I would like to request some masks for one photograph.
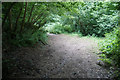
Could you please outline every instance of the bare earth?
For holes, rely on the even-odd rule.
[[[13,55],[8,57],[13,58],[11,59],[15,60],[14,64],[16,64],[13,68],[12,72],[14,72],[8,76],[10,77],[28,77],[28,78],[32,77],[39,78],[107,78],[108,74],[108,71],[100,66],[96,64],[98,57],[96,53],[97,51],[98,53],[97,43],[91,39],[85,38],[80,38],[76,36],[73,36],[62,34],[57,35],[51,34],[50,33],[48,39],[49,37],[48,45],[43,46],[41,47],[38,43],[37,46],[34,48],[24,48],[14,51],[16,52],[10,53]]]

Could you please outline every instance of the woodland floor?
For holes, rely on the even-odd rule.
[[[99,52],[97,45],[97,44],[94,40],[86,38],[80,38],[76,36],[73,36],[62,34],[53,35],[55,34],[49,34],[48,37],[48,45],[40,46],[40,44],[37,44],[35,48],[32,48],[30,47],[18,49],[10,54],[9,56],[5,56],[3,53],[3,59],[6,58],[8,59],[9,58],[13,60],[13,65],[14,65],[10,70],[10,71],[13,72],[6,76],[13,77],[17,77],[28,78],[33,77],[38,78],[107,78],[108,74],[108,70],[102,67],[97,64],[97,59],[99,58],[96,53],[97,52]],[[8,71],[7,71],[8,73],[10,72]]]

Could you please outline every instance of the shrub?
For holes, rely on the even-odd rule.
[[[69,32],[69,33],[73,31],[72,27],[69,25],[65,25],[64,27],[63,25],[64,32]]]
[[[58,22],[55,23],[47,24],[45,28],[45,30],[51,33],[58,34],[68,32],[72,32],[72,27],[69,25],[64,25],[64,26]]]
[[[115,66],[113,67],[117,67],[119,70],[120,66],[120,29],[117,28],[117,30],[115,27],[114,31],[113,31],[109,33],[105,34],[106,38],[107,39],[103,41],[98,44],[102,47],[100,49],[103,53],[101,55],[105,54],[104,55],[104,58],[100,60],[106,61],[107,58],[107,62],[108,62],[113,65]],[[120,76],[117,76],[118,72],[116,75],[116,77],[120,77]],[[112,63],[111,61],[112,59]]]
[[[32,46],[39,41],[43,42],[41,43],[46,43],[47,37],[47,35],[45,31],[44,30],[43,31],[41,27],[41,29],[37,29],[37,26],[32,25],[26,23],[25,26],[24,30],[20,33],[16,32],[15,34],[15,32],[10,34],[7,33],[9,32],[4,32],[3,35],[4,35],[3,38],[3,47],[5,48],[9,46],[9,47],[13,46],[20,47],[25,46],[23,47],[28,46]],[[29,25],[29,27],[27,26]],[[9,39],[6,39],[7,38]]]

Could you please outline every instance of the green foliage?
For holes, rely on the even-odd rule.
[[[72,29],[70,25],[64,25],[64,26],[58,22],[54,23],[53,23],[45,25],[45,27],[46,25],[45,30],[51,33],[58,34],[68,32],[68,33],[72,31]]]
[[[99,55],[100,59],[97,59],[103,61],[108,65],[106,66],[109,66],[113,64],[113,61],[111,59],[107,58],[105,54],[101,54]]]
[[[61,23],[59,24],[63,26],[65,25],[69,25],[72,29],[71,31],[69,27],[68,29],[70,30],[67,32],[79,32],[77,33],[81,32],[83,36],[89,35],[94,36],[92,35],[97,36],[104,36],[104,34],[109,32],[113,31],[113,27],[114,29],[118,24],[118,10],[116,10],[116,6],[119,4],[116,2],[117,3],[113,2],[81,2],[79,3],[62,3],[62,4],[67,6],[67,9],[69,6],[69,10],[67,10],[64,14],[60,15],[55,15],[57,14],[53,15],[55,14],[50,15],[52,19],[51,20],[49,23],[54,22],[54,23],[58,22]]]
[[[48,42],[46,41],[47,39],[47,34],[41,29],[43,28],[39,29],[32,28],[36,26],[31,26],[29,25],[29,28],[25,27],[24,31],[21,33],[23,34],[19,33],[14,33],[15,36],[12,40],[11,38],[7,40],[5,40],[6,37],[9,37],[9,35],[3,35],[3,38],[4,40],[3,43],[7,43],[2,45],[4,46],[2,47],[6,47],[7,45],[6,44],[9,43],[9,45],[20,47],[23,46],[32,46],[39,41],[42,41],[44,43]],[[27,24],[26,27],[27,26],[28,26]],[[13,35],[12,33],[11,35]]]
[[[69,33],[73,31],[71,26],[69,25],[64,25],[63,28],[65,32],[69,32]]]
[[[77,23],[76,25],[80,28],[76,28],[81,30],[79,31],[84,35],[90,35],[94,34],[98,36],[104,36],[105,33],[112,31],[115,26],[117,25],[118,11],[116,10],[111,10],[110,6],[109,8],[110,4],[113,5],[117,4],[118,3],[114,3],[110,2],[112,3],[107,2],[105,3],[101,2],[97,2],[91,3],[93,2],[88,2],[84,3],[84,6],[82,6],[80,5],[78,10],[79,10],[78,12],[79,16],[78,14],[78,19],[76,23]],[[113,8],[116,6],[112,6]]]
[[[108,56],[113,56],[111,57],[115,56],[112,54],[118,55],[119,58],[120,48],[120,39],[119,30],[117,29],[113,29],[115,30],[110,33],[108,33],[104,36],[106,36],[106,40],[101,43],[100,45],[102,45],[102,48],[100,49],[101,51],[106,53]]]
[[[116,9],[119,9],[119,2],[50,2],[52,3],[42,2],[41,3],[35,2],[31,3],[27,2],[13,3],[15,2],[5,2],[7,3],[2,3],[2,29],[3,33],[2,34],[3,44],[3,48],[7,48],[9,46],[11,49],[11,46],[19,46],[17,47],[26,46],[30,46],[40,41],[45,44],[47,39],[46,31],[52,33],[56,34],[65,33],[72,33],[72,35],[85,36],[90,36],[94,37],[97,36],[101,37],[102,36],[106,36],[106,40],[101,42],[100,43],[101,48],[100,50],[104,53],[100,55],[102,60],[108,64],[113,65],[113,64],[118,67],[120,68],[120,29],[116,29],[116,26],[118,26],[118,22],[119,18],[118,13],[120,12]]]
[[[111,62],[113,62],[112,65],[114,65],[114,67],[120,68],[120,29],[118,28],[116,29],[115,27],[114,31],[110,32],[111,33],[106,33],[105,37],[106,35],[106,40],[103,41],[98,44],[102,47],[100,49],[103,53],[100,55],[104,55],[104,56],[102,60],[106,62],[106,61],[111,64]],[[119,77],[118,75],[117,77]]]
[[[46,17],[50,15],[48,14],[51,10],[53,8],[48,8],[47,5],[49,3],[38,3],[34,2],[32,3],[24,2],[16,3],[10,2],[11,3],[7,2],[8,3],[2,3],[2,11],[3,9],[2,17],[4,25],[2,26],[3,32],[3,48],[11,48],[11,46],[19,46],[17,47],[26,46],[31,46],[38,42],[39,41],[40,41],[45,44],[47,39],[47,36],[45,32],[41,27],[46,23],[48,19],[48,18]],[[42,5],[43,4],[45,5]]]

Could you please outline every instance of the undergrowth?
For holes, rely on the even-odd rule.
[[[31,47],[35,45],[35,44],[39,42],[45,44],[47,44],[47,35],[43,28],[36,29],[37,26],[32,26],[34,25],[28,26],[28,25],[27,23],[25,29],[21,32],[11,33],[13,32],[9,33],[11,32],[4,32],[3,35],[3,48],[6,49],[12,49],[13,46],[13,48],[16,47],[24,47],[31,46]]]
[[[120,80],[120,29],[119,28],[115,28],[114,31],[113,31],[109,33],[105,34],[106,38],[104,41],[99,42],[100,49],[102,52],[103,53],[99,56],[101,56],[101,60],[108,64],[109,64],[110,67],[114,67],[115,69],[114,73],[115,77],[115,78],[119,78]]]

